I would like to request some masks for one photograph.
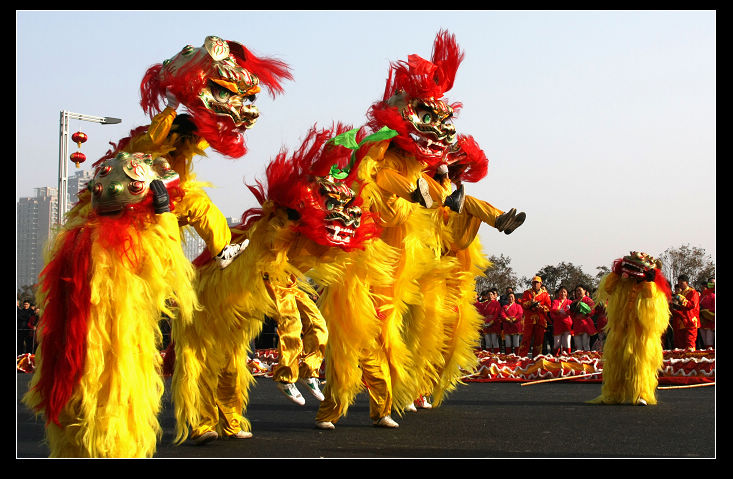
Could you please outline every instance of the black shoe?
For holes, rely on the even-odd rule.
[[[465,197],[464,186],[460,184],[460,187],[447,197],[443,205],[449,207],[453,211],[459,213],[462,211],[465,201]]]
[[[512,209],[504,213],[496,218],[494,227],[502,233],[514,217],[516,213],[516,209],[512,207]]]
[[[412,200],[427,208],[432,208],[433,200],[429,192],[429,187],[427,183],[424,178],[420,177],[416,182],[417,186],[416,190],[412,194]]]
[[[507,235],[512,233],[516,229],[523,224],[526,218],[526,214],[523,212],[518,213],[512,220],[510,224],[506,225],[504,231]]]

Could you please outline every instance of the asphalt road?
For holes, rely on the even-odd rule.
[[[279,393],[271,379],[259,378],[251,394],[247,415],[252,423],[254,436],[250,439],[233,441],[218,440],[202,446],[185,443],[179,446],[172,445],[173,418],[168,396],[164,397],[164,410],[160,418],[164,433],[157,450],[155,458],[421,458],[442,459],[465,458],[682,458],[716,458],[716,386],[658,391],[659,404],[655,406],[599,406],[584,403],[600,394],[600,383],[554,382],[523,387],[518,383],[469,383],[452,392],[442,407],[394,417],[401,424],[398,429],[383,429],[372,426],[368,416],[368,399],[366,393],[360,394],[346,417],[337,423],[335,430],[323,431],[314,428],[317,401],[307,396],[305,406],[293,405]],[[43,421],[34,417],[19,401],[32,375],[17,374],[17,433],[16,458],[46,458],[49,449],[43,442]]]

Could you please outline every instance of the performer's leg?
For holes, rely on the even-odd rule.
[[[299,290],[296,297],[297,305],[302,325],[302,357],[299,372],[299,377],[303,379],[319,377],[320,368],[323,362],[328,337],[328,333],[325,320],[317,306],[305,292]]]
[[[278,364],[273,367],[273,381],[285,383],[294,383],[298,378],[298,360],[303,347],[301,336],[302,326],[296,298],[299,290],[296,286],[281,286],[270,281],[266,281],[266,286],[271,297],[277,303],[278,315],[273,318],[277,324],[279,342],[278,340],[279,359]]]
[[[582,343],[581,334],[575,334],[573,337],[573,341],[576,351],[582,350]]]
[[[567,331],[562,334],[562,346],[565,352],[569,354],[571,351],[571,333]]]
[[[478,218],[483,222],[492,227],[507,234],[511,233],[517,228],[522,225],[526,217],[525,213],[521,212],[517,214],[514,208],[506,212],[502,211],[485,201],[466,195],[464,202],[464,208],[461,214],[467,214]]]
[[[202,436],[206,433],[215,432],[219,421],[219,409],[217,403],[216,391],[218,388],[218,371],[210,371],[210,374],[202,375],[199,386],[200,401],[198,407],[199,424],[191,424],[191,438],[196,439]]]
[[[590,351],[590,335],[587,333],[583,333],[582,336],[582,340],[583,350],[586,351]]]
[[[529,352],[531,342],[533,337],[532,332],[533,326],[531,323],[525,322],[523,333],[521,339],[521,344],[519,348],[519,356],[527,356]]]
[[[561,351],[561,343],[562,335],[553,335],[553,351],[556,355],[560,353]]]
[[[388,364],[382,350],[378,349],[367,355],[364,355],[361,360],[361,366],[363,377],[368,389],[370,400],[370,417],[373,422],[390,415],[392,407],[391,377]]]
[[[471,196],[466,196],[464,206],[466,213],[478,218],[483,222],[494,228],[496,219],[504,212],[496,208],[487,202],[478,199]]]
[[[533,340],[533,356],[539,356],[542,352],[544,337],[545,329],[538,325],[535,325],[533,332],[534,337]]]
[[[220,373],[217,391],[217,403],[220,414],[219,417],[219,424],[223,437],[229,437],[234,436],[244,429],[249,430],[249,425],[242,415],[244,405],[242,392],[240,385],[237,368],[237,360],[246,360],[246,358],[239,358],[235,355],[231,355],[227,363]]]

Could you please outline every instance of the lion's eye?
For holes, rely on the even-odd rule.
[[[141,181],[133,181],[129,183],[128,187],[129,191],[133,194],[137,194],[141,193],[144,189],[145,187],[145,183]]]
[[[216,85],[212,87],[212,93],[215,99],[223,102],[227,101],[232,94],[230,91],[225,88]]]

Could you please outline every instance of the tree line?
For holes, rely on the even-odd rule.
[[[715,264],[704,248],[692,246],[687,244],[676,248],[669,248],[654,257],[662,261],[662,273],[672,285],[676,284],[678,276],[686,273],[690,279],[690,285],[701,291],[709,278],[715,277]],[[556,265],[546,265],[539,269],[536,274],[542,278],[543,284],[550,293],[554,293],[561,285],[569,290],[580,284],[584,285],[588,291],[595,291],[601,279],[610,272],[611,265],[597,266],[592,274],[583,271],[581,267],[569,262],[562,262]],[[485,276],[476,278],[476,291],[480,292],[495,287],[502,293],[508,287],[514,288],[516,293],[530,287],[532,277],[519,277],[510,266],[511,259],[503,254],[489,256],[492,265],[484,271]]]

